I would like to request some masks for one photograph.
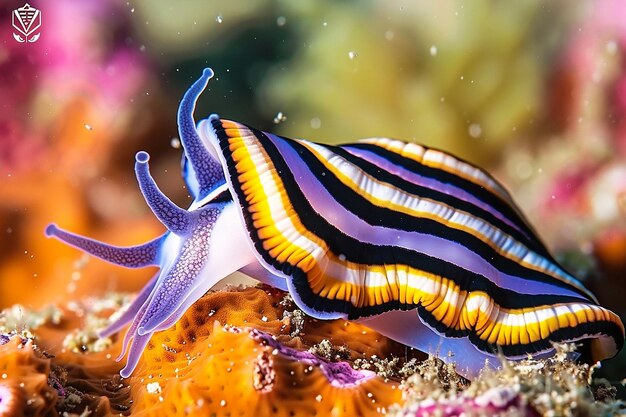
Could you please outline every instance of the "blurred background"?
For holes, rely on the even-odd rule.
[[[111,266],[44,237],[45,226],[52,221],[69,230],[122,246],[144,242],[163,231],[143,201],[133,175],[134,152],[141,149],[151,152],[152,173],[168,196],[185,207],[190,201],[180,176],[175,118],[179,98],[207,65],[217,72],[195,111],[198,120],[213,112],[279,134],[335,144],[371,136],[386,136],[416,141],[454,153],[489,170],[507,186],[551,249],[597,294],[602,304],[626,317],[626,87],[626,1],[612,0],[592,2],[416,1],[335,1],[325,0],[165,1],[63,0],[30,2],[42,12],[41,36],[35,43],[18,43],[12,35],[11,12],[24,4],[11,0],[0,7],[0,309],[17,303],[33,308],[111,291],[137,291],[153,271],[131,271]],[[626,375],[625,359],[616,359],[604,366],[603,374],[615,381]]]

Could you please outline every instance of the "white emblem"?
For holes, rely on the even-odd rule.
[[[36,42],[39,38],[41,33],[37,31],[41,28],[41,11],[33,7],[26,3],[23,7],[13,10],[12,19],[12,25],[19,33],[13,33],[15,40],[21,43],[29,42],[30,43]]]

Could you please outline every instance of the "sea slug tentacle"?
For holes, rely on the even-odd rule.
[[[135,172],[142,194],[155,215],[168,230],[176,234],[184,234],[188,231],[190,224],[190,216],[188,212],[174,204],[167,196],[163,194],[156,184],[150,173],[148,164],[149,156],[148,152],[141,151],[136,154]]]
[[[192,195],[197,202],[207,197],[216,187],[225,183],[222,167],[216,159],[203,144],[197,132],[193,115],[198,97],[207,85],[209,79],[213,77],[213,70],[206,68],[201,76],[185,93],[178,110],[178,125],[180,138],[184,149],[183,176]]]
[[[85,252],[111,263],[129,268],[139,268],[158,265],[158,260],[159,252],[164,236],[159,237],[147,243],[135,246],[125,247],[114,246],[92,239],[77,235],[59,228],[54,223],[47,226],[45,233],[49,237],[54,237],[64,242]]]
[[[100,337],[108,337],[120,331],[138,315],[142,307],[150,296],[157,282],[159,275],[157,272],[150,280],[140,291],[132,302],[121,315],[98,333]]]

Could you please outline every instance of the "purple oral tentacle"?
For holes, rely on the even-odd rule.
[[[137,330],[137,335],[143,335],[154,332],[157,328],[161,327],[166,328],[177,321],[185,310],[180,308],[199,279],[202,279],[197,272],[192,272],[187,275],[187,268],[183,265],[189,265],[190,270],[194,271],[200,258],[193,259],[185,258],[182,265],[176,265],[165,278],[161,284],[156,290],[154,296],[150,302],[141,322]],[[180,312],[181,314],[176,316],[175,312]]]
[[[146,310],[148,306],[148,301],[146,301],[140,308],[133,320],[131,324],[125,334],[122,344],[122,348],[120,353],[116,359],[119,362],[123,358],[126,353],[131,342],[139,336],[136,331],[145,314]]]
[[[181,235],[187,233],[191,225],[191,221],[189,213],[176,205],[166,196],[161,191],[150,174],[148,165],[149,155],[147,152],[141,151],[136,154],[135,172],[141,191],[146,201],[159,220],[173,233]]]
[[[148,333],[143,335],[134,334],[132,344],[131,344],[126,364],[124,368],[120,371],[120,375],[124,378],[128,378],[132,373],[136,367],[142,354],[152,335],[152,333]]]
[[[157,282],[159,274],[157,272],[143,288],[128,307],[124,313],[97,334],[102,338],[111,336],[113,334],[118,332],[135,318],[138,314],[142,307],[148,299]]]
[[[49,237],[54,237],[63,242],[99,258],[114,264],[130,268],[139,268],[149,266],[154,266],[158,264],[158,255],[163,236],[141,245],[126,247],[120,247],[111,245],[78,235],[66,231],[59,228],[54,224],[47,225],[45,233]]]
[[[213,77],[214,73],[210,68],[206,68],[201,76],[187,91],[181,101],[178,111],[178,121],[179,133],[186,157],[191,166],[185,166],[186,170],[192,169],[193,173],[187,173],[192,177],[194,181],[187,180],[189,188],[194,192],[197,201],[203,198],[213,190],[217,184],[225,182],[222,168],[219,162],[212,156],[203,143],[198,134],[193,116],[197,100],[199,96],[205,88],[209,80]]]
[[[219,281],[248,264],[256,260],[246,241],[245,233],[239,226],[237,209],[232,202],[221,205],[212,205],[195,212],[197,216],[193,232],[185,240],[180,249],[180,254],[159,283],[151,300],[150,305],[137,331],[140,335],[155,331],[156,329],[176,321],[188,307]]]
[[[201,277],[201,272],[205,265],[209,256],[211,234],[214,226],[222,210],[222,206],[215,207],[213,206],[196,212],[193,230],[189,233],[189,237],[185,239],[180,249],[179,254],[171,267],[163,271],[158,285],[155,289],[141,323],[137,331],[140,336],[151,332],[173,314],[196,286],[198,281],[207,277]]]

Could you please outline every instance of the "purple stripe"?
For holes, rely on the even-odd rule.
[[[445,194],[450,195],[474,205],[490,213],[503,222],[518,231],[528,239],[532,240],[533,236],[530,236],[515,223],[491,206],[470,193],[453,185],[444,183],[431,178],[424,177],[411,171],[396,165],[381,157],[373,152],[347,146],[342,146],[342,148],[351,154],[373,164],[386,171],[392,174],[417,185],[425,187]]]
[[[299,156],[296,151],[283,140],[274,135],[266,133],[267,137],[274,143],[298,182],[298,185],[314,210],[322,216],[332,225],[347,235],[362,242],[377,245],[396,246],[422,253],[432,257],[439,258],[472,272],[482,275],[500,287],[524,294],[538,294],[561,295],[580,297],[577,292],[538,281],[531,281],[515,276],[503,273],[481,257],[461,244],[437,236],[411,231],[406,231],[371,225],[353,214],[335,200],[325,187],[319,182]]]

